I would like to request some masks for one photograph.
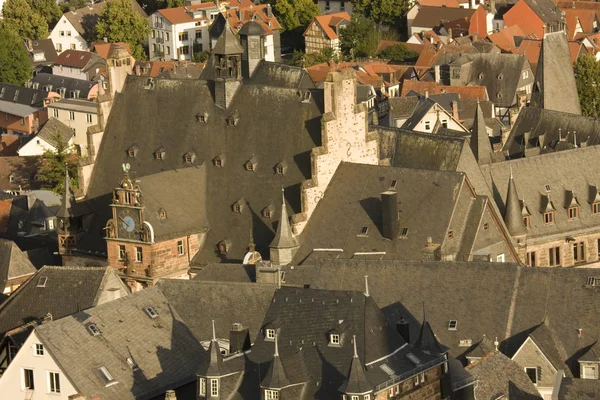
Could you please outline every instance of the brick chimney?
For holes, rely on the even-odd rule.
[[[229,337],[230,345],[229,351],[231,355],[238,352],[243,352],[249,350],[251,346],[249,331],[249,328],[245,327],[240,323],[234,323],[231,328]]]
[[[408,321],[403,318],[405,317],[401,317],[400,321],[396,324],[396,328],[398,333],[402,336],[407,343],[410,343],[410,338],[409,325]]]
[[[384,237],[391,240],[395,240],[398,235],[398,217],[397,192],[394,190],[389,190],[381,193],[382,213],[382,233]]]

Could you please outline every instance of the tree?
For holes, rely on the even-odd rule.
[[[31,64],[22,40],[19,36],[17,32],[8,25],[0,20],[0,82],[12,84],[21,86],[31,78]]]
[[[302,51],[295,50],[292,56],[290,63],[295,66],[306,68],[310,67],[314,65],[328,62],[332,60],[335,62],[339,61],[337,57],[333,54],[333,49],[329,48],[324,48],[318,53],[313,53],[307,54]]]
[[[574,63],[574,71],[577,89],[583,115],[592,116],[597,115],[600,108],[600,64],[593,55],[583,55]]]
[[[270,2],[273,7],[274,13],[281,26],[284,31],[293,30],[299,28],[306,27],[314,17],[320,14],[320,7],[311,0],[271,0]]]
[[[389,60],[395,62],[415,61],[419,58],[419,54],[413,51],[409,50],[405,44],[400,43],[388,47],[384,49],[378,53],[378,57],[384,59]]]
[[[59,133],[54,133],[54,140],[57,142],[56,151],[48,150],[42,155],[41,166],[38,171],[37,175],[43,186],[60,195],[64,193],[64,185],[65,173],[68,168],[72,188],[78,188],[78,174],[77,167],[78,157],[71,146],[65,141]]]
[[[208,51],[194,51],[194,53],[192,57],[192,62],[201,63],[203,63],[207,61],[210,55],[210,52]]]
[[[42,39],[48,37],[48,25],[45,19],[39,14],[33,10],[30,4],[27,0],[6,0],[2,10],[5,23],[12,27],[18,34],[21,38],[38,39]]]
[[[53,27],[58,21],[62,15],[62,11],[55,0],[31,0],[31,6],[33,10],[34,10],[45,19],[49,27]]]
[[[408,9],[408,0],[353,0],[353,17],[357,14],[361,14],[366,17],[372,19],[379,24],[396,25],[401,17]]]
[[[376,54],[377,46],[381,36],[374,21],[359,14],[354,14],[351,21],[341,33],[340,38],[341,47],[343,53],[353,59],[360,57],[372,57]]]
[[[96,37],[99,41],[106,37],[109,42],[124,42],[128,43],[132,51],[134,58],[139,60],[147,58],[142,45],[147,39],[150,31],[149,24],[149,20],[136,12],[129,1],[125,0],[117,0],[115,1],[107,2],[102,13],[99,18],[96,25]]]
[[[160,9],[179,7],[184,5],[184,0],[140,0],[139,2],[141,6],[145,11],[149,15]]]

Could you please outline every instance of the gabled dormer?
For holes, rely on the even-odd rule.
[[[133,144],[132,146],[127,149],[127,153],[128,157],[133,158],[137,157],[137,155],[139,151],[139,147],[137,144]]]
[[[164,161],[166,154],[166,149],[163,147],[161,147],[154,152],[154,157],[155,159],[160,161]]]
[[[599,189],[597,185],[589,185],[589,187],[588,202],[590,203],[591,207],[592,214],[596,215],[600,215],[600,193]]]
[[[246,171],[250,171],[252,172],[256,171],[256,169],[258,165],[258,161],[257,157],[253,155],[245,164],[245,167]]]
[[[549,225],[554,224],[555,220],[555,212],[556,210],[550,197],[550,188],[548,184],[546,187],[546,194],[541,194],[540,205],[540,212],[542,215],[544,224]]]
[[[339,389],[343,400],[373,400],[373,395],[374,387],[368,379],[365,372],[365,368],[358,355],[356,340],[356,336],[353,336],[352,341],[354,348],[354,354],[345,381]]]
[[[582,379],[591,379],[596,380],[600,379],[600,347],[596,341],[595,343],[588,347],[588,350],[578,359],[580,376],[578,376]]]
[[[575,195],[573,190],[565,190],[565,201],[564,206],[567,211],[568,219],[571,220],[579,218],[580,205],[576,196]]]

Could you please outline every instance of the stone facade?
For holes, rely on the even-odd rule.
[[[525,369],[528,368],[537,368],[537,384],[535,381],[534,383],[545,400],[550,400],[557,371],[556,369],[549,361],[529,336],[512,358],[517,364]]]
[[[313,149],[311,153],[312,179],[302,183],[302,212],[292,217],[294,233],[300,234],[325,191],[340,162],[351,162],[375,165],[379,164],[379,150],[376,132],[369,132],[368,121],[368,111],[364,104],[356,104],[356,81],[353,71],[331,72],[324,85],[325,110],[322,120],[322,145]]]
[[[374,400],[390,400],[394,399],[411,400],[437,400],[441,399],[441,381],[443,374],[444,364],[425,371],[399,383],[393,385],[378,393],[375,393]]]
[[[542,238],[535,240],[528,240],[526,246],[526,253],[531,254],[535,254],[535,264],[528,263],[529,266],[533,266],[546,267],[550,266],[573,267],[584,266],[587,268],[593,268],[600,267],[600,230],[583,234],[575,235],[564,238]],[[582,242],[584,259],[578,256],[579,260],[575,261],[574,245],[578,245],[578,252],[580,252],[579,247]],[[551,249],[558,249],[559,254],[558,261],[551,264],[550,256]],[[528,256],[527,260],[532,260]]]

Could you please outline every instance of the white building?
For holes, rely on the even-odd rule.
[[[149,16],[151,30],[148,41],[149,45],[150,60],[161,59],[191,60],[194,52],[210,51],[210,40],[208,29],[212,21],[219,13],[215,3],[209,2],[174,8],[159,10]]]
[[[88,128],[98,124],[98,106],[96,102],[83,99],[63,99],[52,104],[48,109],[49,118],[54,118],[61,122],[68,127],[74,130],[74,136],[72,142],[78,154],[85,157],[88,153],[88,143],[87,132]]]
[[[31,156],[41,156],[47,151],[57,152],[58,141],[61,140],[70,146],[73,145],[74,133],[74,129],[70,128],[55,118],[51,117],[43,126],[38,133],[34,136],[24,145],[16,151],[20,157]]]
[[[319,0],[318,4],[322,14],[337,13],[342,12],[346,12],[351,15],[353,10],[352,4],[351,0]]]

